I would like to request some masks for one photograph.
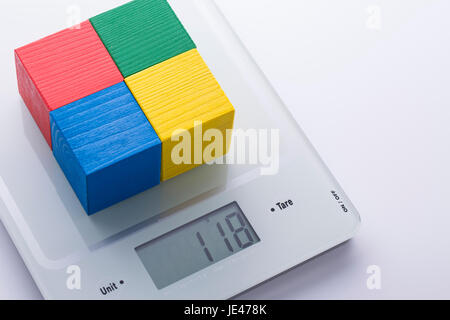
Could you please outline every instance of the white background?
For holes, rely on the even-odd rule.
[[[360,212],[363,220],[362,229],[353,240],[244,294],[241,298],[285,299],[450,298],[450,114],[450,1],[444,0],[217,0],[226,16]],[[0,9],[1,53],[0,97],[4,103],[19,103],[19,96],[10,94],[15,84],[13,49],[65,27],[68,20],[68,5],[80,5],[82,20],[127,1],[43,0],[3,0]],[[41,297],[5,229],[0,223],[0,299],[36,299]],[[366,285],[367,269],[371,264],[381,267],[381,290],[369,290]]]

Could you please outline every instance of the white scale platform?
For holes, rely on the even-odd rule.
[[[44,297],[51,299],[223,299],[232,297],[350,239],[359,227],[360,219],[356,210],[310,144],[271,86],[231,29],[212,0],[168,0],[196,44],[200,52],[236,109],[235,129],[280,129],[280,167],[277,175],[261,175],[261,165],[206,165],[175,178],[91,217],[86,215],[23,103],[5,106],[12,117],[0,119],[1,123],[16,138],[8,140],[7,153],[2,154],[2,170],[0,178],[0,210],[1,218]],[[252,244],[236,242],[233,234],[221,235],[216,228],[218,222],[228,233],[226,216],[232,220],[234,214],[234,223],[244,223],[246,239],[252,239]],[[70,290],[67,286],[67,268],[73,265],[79,266],[81,273],[81,290]],[[166,247],[184,251],[184,256],[165,254]],[[281,211],[275,203],[289,201],[294,204]],[[101,289],[115,284],[118,288],[104,295]],[[219,235],[220,241],[211,244],[207,236]],[[197,229],[203,232],[202,241],[197,238]],[[185,239],[193,237],[192,246],[186,251],[190,242]],[[175,271],[173,265],[182,265]]]

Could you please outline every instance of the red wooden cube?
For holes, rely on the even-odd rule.
[[[15,55],[19,92],[49,145],[52,146],[51,139],[49,112],[123,81],[123,77],[89,21],[85,21],[77,28],[69,28],[15,50]]]

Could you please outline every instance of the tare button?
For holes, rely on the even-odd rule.
[[[294,202],[291,200],[287,200],[282,202],[278,202],[275,204],[276,205],[269,210],[272,212],[283,211],[289,208],[294,206]]]

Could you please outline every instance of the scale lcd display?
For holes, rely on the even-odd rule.
[[[240,208],[237,202],[233,202],[177,229],[170,232],[156,239],[137,247],[136,251],[147,271],[158,289],[164,288],[184,278],[258,243],[260,239]]]

